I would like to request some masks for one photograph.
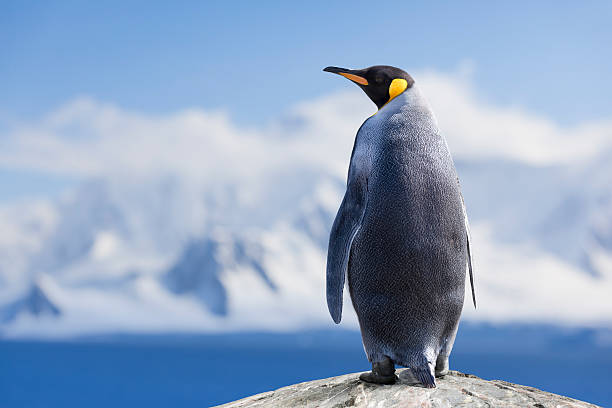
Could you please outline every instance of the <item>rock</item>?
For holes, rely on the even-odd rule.
[[[498,380],[488,381],[472,375],[451,370],[447,376],[437,379],[437,386],[434,390],[407,384],[400,372],[400,381],[394,385],[373,385],[359,381],[357,373],[297,384],[253,396],[220,406],[230,408],[255,407],[328,407],[332,408],[349,407],[400,407],[404,408],[417,407],[511,407],[557,408],[564,407],[597,407],[595,405],[539,390],[535,388],[518,385]]]

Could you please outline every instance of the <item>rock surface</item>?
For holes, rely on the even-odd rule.
[[[487,381],[472,375],[451,371],[446,377],[437,379],[437,388],[431,389],[407,384],[400,372],[400,381],[394,385],[375,385],[359,382],[357,373],[297,384],[256,395],[220,406],[228,408],[257,407],[328,407],[332,408],[349,407],[403,407],[522,407],[546,408],[575,407],[597,407],[595,405],[539,390],[535,388],[518,385],[498,380]]]

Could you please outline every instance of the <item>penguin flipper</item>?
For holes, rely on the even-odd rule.
[[[467,213],[463,197],[463,196],[460,192],[462,208],[466,230],[466,243],[467,247],[468,267],[470,282],[473,304],[476,309],[476,302],[474,285],[473,270],[472,266],[471,245],[471,236],[468,217],[467,218]]]
[[[326,278],[326,289],[328,309],[335,323],[340,323],[342,314],[343,300],[343,291],[352,242],[360,227],[365,213],[367,186],[367,181],[364,176],[356,175],[349,178],[346,192],[335,219],[331,230],[328,248]]]
[[[470,246],[471,242],[471,238],[468,230],[467,235],[466,233],[467,244],[468,266],[470,282],[471,289],[473,302],[475,309],[476,307],[476,302],[474,284],[473,272],[472,263],[471,251]],[[467,220],[466,218],[466,222],[467,224]]]

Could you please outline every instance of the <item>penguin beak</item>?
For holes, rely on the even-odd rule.
[[[368,83],[367,79],[362,76],[362,70],[352,70],[343,68],[335,67],[330,66],[323,69],[323,71],[338,74],[343,76],[356,83],[367,87]]]

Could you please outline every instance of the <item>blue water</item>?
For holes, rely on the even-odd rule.
[[[186,336],[114,336],[83,339],[68,342],[0,341],[0,408],[21,407],[203,407],[222,403],[294,383],[368,369],[358,333],[336,330],[285,334],[243,333],[226,335]],[[489,379],[497,378],[539,388],[606,406],[612,406],[612,348],[599,342],[597,332],[585,330],[570,332],[548,327],[505,327],[469,326],[461,329],[451,360],[451,368],[470,373]]]

